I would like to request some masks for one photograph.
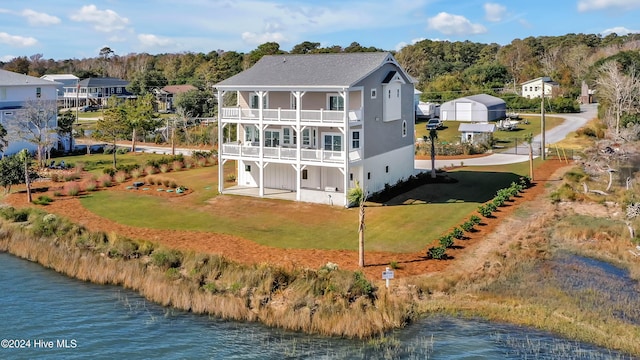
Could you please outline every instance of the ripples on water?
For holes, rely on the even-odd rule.
[[[449,359],[617,359],[623,356],[585,344],[563,340],[546,333],[509,325],[445,317],[430,317],[392,334],[383,341],[361,341],[318,337],[266,328],[260,325],[224,321],[165,308],[148,302],[135,293],[112,286],[100,286],[70,279],[35,264],[0,253],[0,338],[31,340],[31,349],[0,349],[0,359],[151,359]],[[54,349],[34,348],[34,340],[54,341]],[[55,348],[57,340],[66,340],[69,346],[76,342],[76,348]]]

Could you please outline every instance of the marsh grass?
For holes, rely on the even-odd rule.
[[[36,209],[18,210],[9,207],[1,209],[0,250],[34,261],[72,277],[101,284],[115,284],[136,290],[150,300],[160,304],[198,313],[209,314],[226,319],[249,321],[259,321],[271,326],[325,335],[335,335],[357,338],[370,338],[407,324],[416,315],[407,295],[391,296],[385,291],[380,292],[362,273],[342,270],[334,266],[325,266],[318,270],[304,269],[287,269],[266,264],[245,265],[236,263],[217,255],[199,254],[158,247],[152,243],[99,232],[91,232],[60,217]]]

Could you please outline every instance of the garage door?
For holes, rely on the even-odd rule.
[[[455,104],[456,112],[456,117],[455,115],[456,120],[461,121],[472,121],[472,103],[468,102],[458,102]]]

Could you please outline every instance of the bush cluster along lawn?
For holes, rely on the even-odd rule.
[[[127,192],[115,191],[93,192],[81,198],[82,205],[93,213],[126,225],[160,229],[193,230],[237,235],[259,243],[284,248],[357,249],[357,209],[353,209],[229,195],[224,201],[216,201],[217,191],[217,166],[165,173],[163,177],[169,177],[193,190],[192,194],[176,200],[152,196],[136,191]],[[401,203],[393,203],[388,206],[372,203],[366,208],[366,247],[372,251],[410,252],[423,250],[429,243],[459,224],[471,215],[480,204],[491,199],[497,190],[505,187],[522,175],[527,175],[528,165],[525,163],[499,167],[475,168],[462,168],[449,174],[458,183],[425,185],[406,194]],[[87,162],[98,159],[93,155],[65,159],[69,162]],[[118,160],[124,162],[126,158],[140,156],[136,154],[120,155]]]

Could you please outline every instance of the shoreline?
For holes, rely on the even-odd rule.
[[[559,176],[548,174],[531,191],[534,198],[519,202],[498,213],[494,230],[458,252],[442,271],[398,279],[388,292],[383,289],[380,281],[376,282],[376,300],[363,296],[351,299],[336,297],[329,299],[318,294],[313,298],[293,291],[291,270],[264,264],[235,264],[231,270],[231,261],[221,256],[189,252],[178,271],[153,265],[149,254],[130,260],[109,257],[110,252],[89,252],[69,246],[69,241],[77,244],[80,234],[69,240],[57,239],[27,239],[24,224],[9,226],[4,221],[0,229],[0,250],[31,261],[71,277],[100,284],[113,284],[134,290],[155,303],[201,314],[209,314],[225,319],[240,321],[258,321],[268,326],[314,334],[359,338],[372,338],[403,327],[417,317],[437,313],[444,313],[481,317],[494,321],[507,322],[553,332],[569,338],[640,355],[640,349],[634,344],[640,335],[629,334],[629,328],[616,325],[616,339],[602,336],[604,325],[579,323],[574,318],[559,314],[545,319],[546,309],[535,301],[525,302],[496,294],[479,298],[476,290],[511,272],[514,264],[530,256],[534,258],[550,246],[543,238],[529,236],[549,226],[556,216],[547,196]],[[209,280],[208,275],[188,276],[194,270],[214,263],[230,272],[214,269],[218,279],[228,277],[227,285]],[[301,276],[313,283],[328,269],[307,270]],[[256,284],[246,280],[247,273],[257,273],[264,280]],[[119,242],[104,234],[107,244]],[[526,316],[533,315],[541,319],[536,323]],[[335,304],[347,304],[336,313]],[[510,248],[516,244],[524,248],[516,251]],[[243,282],[252,284],[241,287],[233,285]],[[517,207],[527,215],[513,213]],[[78,232],[83,225],[73,225]]]

